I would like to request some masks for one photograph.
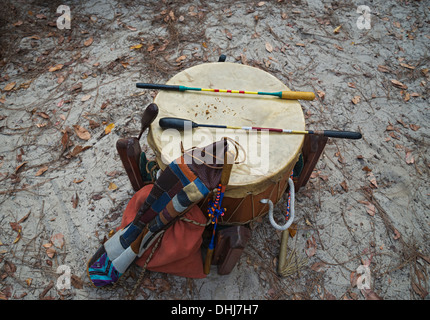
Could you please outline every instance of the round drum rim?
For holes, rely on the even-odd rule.
[[[290,90],[281,81],[266,71],[253,67],[235,63],[219,62],[201,64],[191,67],[180,72],[170,79],[166,84],[225,89],[233,89],[255,91],[267,91],[272,92]],[[156,155],[156,160],[162,170],[168,165],[161,160],[161,148],[155,141],[162,131],[158,124],[159,118],[167,116],[180,116],[201,123],[217,123],[215,118],[199,120],[195,120],[188,114],[173,114],[163,108],[163,104],[173,104],[172,100],[182,103],[189,100],[193,100],[197,95],[202,94],[227,106],[239,101],[243,104],[255,103],[265,105],[270,104],[269,112],[284,116],[287,110],[291,111],[297,121],[293,123],[283,125],[278,121],[277,125],[271,126],[281,128],[290,128],[296,130],[304,130],[305,126],[304,115],[298,100],[285,100],[274,97],[232,94],[220,94],[205,92],[177,92],[159,91],[153,102],[160,107],[160,112],[156,120],[151,124],[147,139],[150,146]],[[232,177],[226,191],[225,196],[233,198],[243,198],[250,194],[259,194],[263,192],[269,187],[282,179],[291,167],[291,163],[297,159],[302,147],[304,139],[303,135],[278,134],[282,136],[275,138],[284,141],[289,141],[292,146],[293,151],[287,155],[277,171],[258,177],[251,183],[235,183],[234,176],[236,164],[233,168]],[[233,85],[230,78],[222,78],[218,79],[211,74],[222,69],[227,70],[228,77],[249,72],[255,73],[257,78],[261,79],[261,83],[253,84],[245,79]],[[258,123],[248,124],[239,119],[231,118],[231,125],[263,126]],[[209,77],[200,77],[197,84],[193,77],[197,74],[204,75],[208,73]],[[280,142],[281,146],[286,144]],[[172,158],[180,155],[176,154]]]

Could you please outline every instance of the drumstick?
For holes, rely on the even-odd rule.
[[[299,100],[297,99],[306,100],[314,100],[316,95],[312,92],[286,91],[272,92],[254,91],[234,90],[218,89],[204,88],[190,87],[179,85],[169,85],[146,83],[136,83],[136,88],[159,90],[186,91],[201,91],[223,93],[237,93],[244,94],[267,95],[276,96],[282,99],[293,100]]]
[[[159,111],[158,106],[154,103],[150,103],[147,107],[144,112],[141,119],[141,130],[137,139],[140,140],[141,137],[145,130],[150,126],[157,116]]]
[[[188,126],[193,128],[200,127],[220,128],[229,129],[234,129],[251,130],[275,132],[291,134],[309,134],[320,135],[328,137],[336,138],[355,139],[361,139],[362,137],[361,133],[357,132],[345,131],[321,130],[310,130],[304,131],[284,129],[255,127],[239,126],[216,125],[210,124],[199,124],[189,120],[178,118],[170,117],[160,118],[159,123],[160,127],[165,128],[172,128],[180,130],[184,130],[185,126],[189,125]]]

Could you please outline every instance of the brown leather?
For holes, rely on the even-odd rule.
[[[136,191],[140,190],[144,185],[141,175],[139,166],[141,151],[142,153],[138,138],[122,138],[117,141],[116,146],[118,152],[120,156],[121,161],[124,167],[133,188]]]
[[[251,235],[250,229],[244,226],[231,226],[225,228],[218,231],[217,238],[217,245],[216,245],[212,262],[213,265],[218,265],[218,274],[223,275],[229,274],[232,270],[239,260],[242,253]]]

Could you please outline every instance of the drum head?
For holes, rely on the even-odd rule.
[[[286,100],[273,96],[192,91],[179,92],[173,91],[159,91],[154,101],[159,106],[159,114],[156,120],[151,124],[147,142],[155,152],[158,164],[163,169],[172,161],[181,155],[180,140],[185,150],[194,147],[203,147],[226,136],[238,142],[243,149],[239,154],[238,160],[243,162],[234,166],[226,192],[227,197],[242,198],[249,194],[258,194],[283,177],[292,167],[297,159],[305,136],[272,132],[251,132],[235,129],[196,128],[182,132],[172,129],[162,129],[159,125],[159,119],[163,117],[177,117],[192,120],[200,124],[214,124],[234,126],[251,126],[301,130],[305,130],[305,121],[301,106],[297,100]],[[223,62],[198,65],[182,71],[169,80],[166,84],[205,88],[274,92],[289,90],[281,81],[265,71],[245,65]]]

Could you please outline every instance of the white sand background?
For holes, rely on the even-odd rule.
[[[370,297],[357,288],[354,278],[360,265],[369,265],[372,292],[383,299],[402,300],[428,299],[430,250],[429,245],[429,83],[430,7],[426,1],[241,1],[111,1],[51,1],[48,6],[41,1],[5,1],[1,12],[0,114],[0,299],[126,299],[131,293],[134,299],[315,299],[365,299]],[[297,235],[289,240],[289,250],[296,249],[298,256],[308,258],[306,266],[289,277],[280,277],[276,273],[281,235],[270,224],[267,216],[253,224],[252,238],[231,275],[219,276],[214,268],[206,279],[193,280],[149,271],[137,291],[132,291],[142,269],[134,266],[114,289],[97,289],[91,286],[86,275],[86,263],[109,233],[119,225],[123,211],[133,192],[115,148],[117,139],[138,134],[143,110],[153,100],[155,92],[135,89],[135,82],[163,83],[180,71],[198,64],[216,61],[224,53],[229,62],[248,64],[265,70],[284,82],[291,89],[319,93],[316,101],[301,101],[308,128],[361,131],[364,139],[356,141],[330,139],[310,181],[296,196]],[[56,9],[61,4],[71,7],[71,29],[58,30]],[[370,29],[360,28],[358,6],[365,4],[370,10]],[[61,265],[73,275],[70,287],[62,288],[59,278],[65,275]],[[75,124],[86,128],[90,135],[89,141],[79,138],[74,129]],[[275,207],[280,217],[287,205],[284,200]],[[76,155],[70,155],[76,146],[89,147]],[[145,136],[141,140],[143,149],[151,155]],[[110,122],[116,125],[108,135],[103,132]],[[62,64],[55,72],[48,69]],[[139,49],[129,48],[141,44]]]

